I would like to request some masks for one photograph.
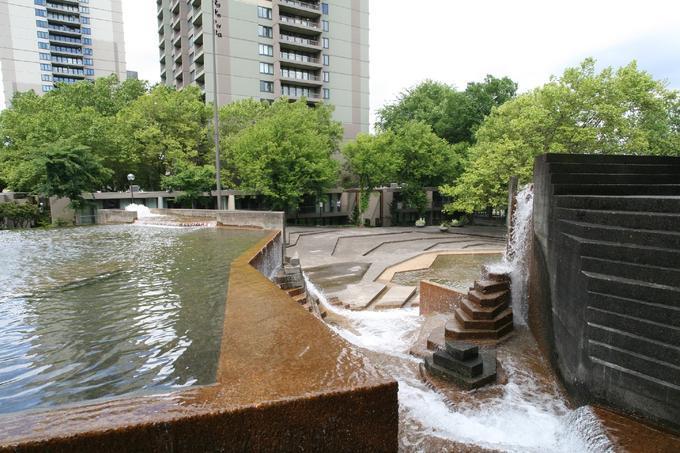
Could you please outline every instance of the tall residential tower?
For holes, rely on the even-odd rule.
[[[0,107],[9,103],[15,92],[33,90],[38,94],[52,90],[57,82],[72,83],[82,80],[116,74],[123,81],[126,77],[126,72],[122,9],[122,0],[0,0]]]
[[[218,101],[219,105],[246,98],[272,100],[282,95],[292,99],[304,97],[311,103],[326,102],[335,106],[335,119],[343,123],[346,138],[354,138],[358,132],[367,132],[369,125],[369,37],[368,0],[328,0],[324,2],[288,0],[157,0],[161,75],[162,83],[179,88],[195,83],[203,90],[209,103],[214,99],[212,28],[214,12],[217,25],[216,54]]]

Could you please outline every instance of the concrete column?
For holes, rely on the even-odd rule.
[[[163,209],[164,207],[164,198],[161,196],[159,196],[157,200],[157,208],[159,209]]]
[[[235,195],[228,195],[228,199],[227,210],[230,211],[235,211],[236,209],[236,204]]]

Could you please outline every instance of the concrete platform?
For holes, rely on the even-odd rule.
[[[403,307],[416,292],[417,288],[412,286],[402,286],[398,285],[390,288],[387,291],[372,307],[377,310],[382,309],[395,309]]]

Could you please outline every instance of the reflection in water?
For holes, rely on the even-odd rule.
[[[119,395],[137,391],[160,390],[213,382],[216,371],[226,296],[227,277],[231,261],[261,237],[263,233],[212,229],[178,229],[126,226],[0,233],[0,255],[3,265],[0,283],[0,413]]]

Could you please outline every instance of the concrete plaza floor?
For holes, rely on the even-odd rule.
[[[324,291],[329,300],[352,310],[378,309],[390,309],[418,305],[418,299],[415,287],[408,287],[390,283],[393,272],[427,268],[438,254],[494,252],[503,252],[505,245],[506,229],[497,227],[470,226],[442,232],[436,227],[417,228],[413,227],[367,228],[293,227],[287,229],[287,256],[298,257],[305,272],[314,284]]]

